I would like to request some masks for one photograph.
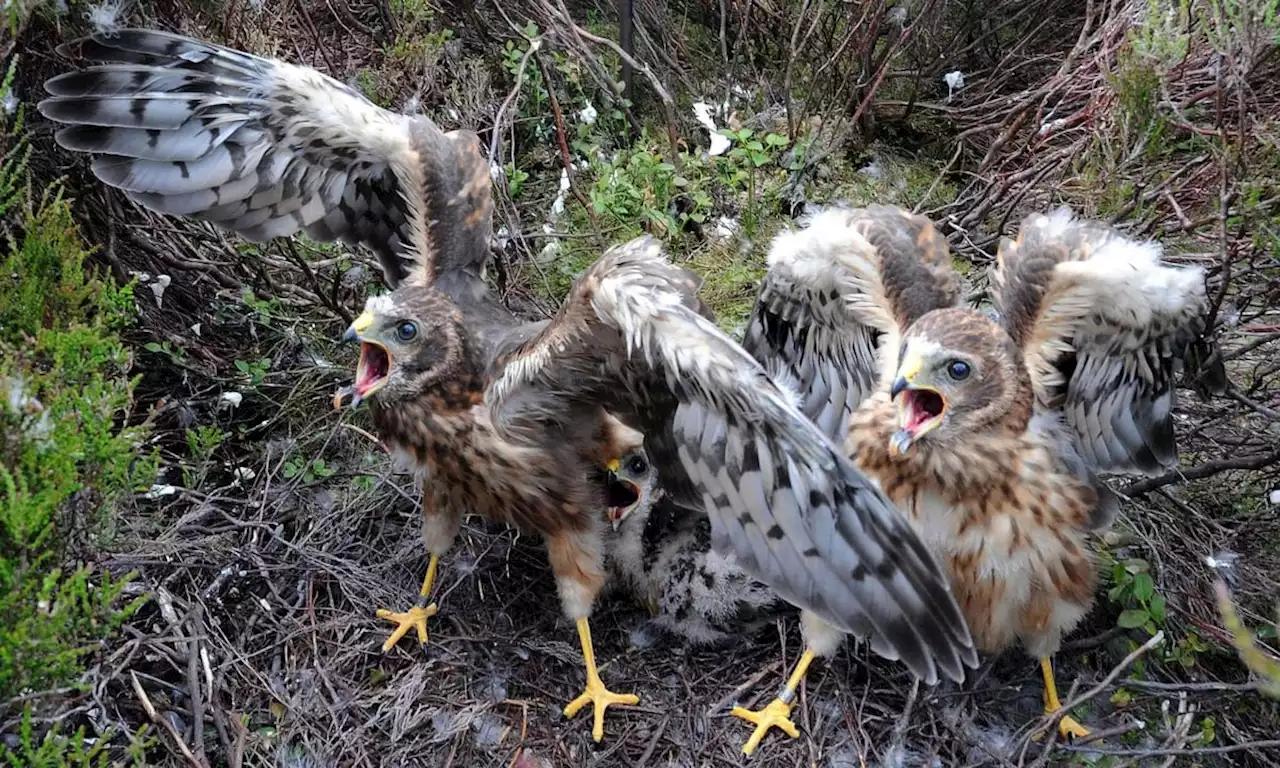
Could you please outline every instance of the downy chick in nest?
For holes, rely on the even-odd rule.
[[[611,467],[608,478],[608,516],[612,530],[606,542],[606,558],[612,579],[649,608],[653,626],[679,636],[696,645],[710,645],[754,633],[791,608],[772,591],[738,566],[734,555],[717,552],[711,546],[711,522],[704,513],[678,505],[662,488],[643,448],[634,448]]]

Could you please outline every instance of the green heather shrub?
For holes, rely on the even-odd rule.
[[[118,288],[85,265],[90,253],[77,230],[69,204],[58,185],[36,192],[26,179],[29,154],[21,108],[0,129],[0,212],[4,223],[0,238],[0,617],[0,708],[6,721],[26,709],[17,750],[0,745],[0,763],[18,765],[86,764],[92,757],[81,738],[32,728],[32,711],[45,715],[57,708],[57,697],[38,695],[49,690],[79,686],[86,654],[95,650],[142,604],[142,597],[127,603],[120,598],[126,580],[72,561],[116,513],[117,505],[153,480],[155,462],[138,455],[144,429],[123,426],[134,383],[126,376],[131,361],[117,333],[133,316],[132,286]],[[8,91],[16,61],[0,89],[0,100]]]

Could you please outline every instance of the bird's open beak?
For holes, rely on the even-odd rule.
[[[947,407],[946,399],[938,390],[923,383],[921,376],[925,361],[919,356],[909,353],[899,368],[899,372],[890,389],[891,399],[898,401],[899,429],[890,437],[890,448],[896,454],[905,455],[916,441],[942,423]]]
[[[391,356],[384,344],[363,335],[374,325],[375,317],[371,312],[365,311],[352,322],[341,337],[343,342],[361,341],[361,350],[354,383],[338,390],[334,395],[333,404],[335,409],[341,408],[343,401],[347,396],[351,397],[350,406],[354,408],[388,383],[391,366]]]
[[[641,497],[641,489],[636,483],[618,477],[617,472],[620,466],[619,462],[615,459],[607,463],[607,486],[606,495],[608,500],[606,510],[606,516],[615,531],[619,528],[622,522],[631,511],[639,504]]]

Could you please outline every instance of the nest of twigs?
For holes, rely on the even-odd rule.
[[[1142,633],[1115,629],[1116,608],[1103,599],[1057,660],[1065,700],[1090,703],[1090,725],[1108,735],[1105,746],[1060,744],[1041,716],[1038,668],[1015,651],[989,664],[966,686],[916,687],[904,669],[851,644],[809,674],[794,713],[801,739],[770,738],[748,762],[738,752],[750,729],[728,714],[733,705],[760,706],[771,698],[800,650],[793,620],[724,648],[694,650],[648,631],[644,609],[618,594],[601,600],[591,623],[607,686],[641,695],[639,707],[610,709],[603,744],[590,741],[589,712],[567,722],[558,713],[582,689],[583,673],[574,631],[555,606],[554,586],[540,542],[472,518],[443,566],[429,644],[409,638],[387,654],[378,649],[390,629],[373,611],[409,607],[426,566],[413,486],[392,465],[362,419],[327,408],[334,387],[351,373],[351,355],[330,345],[363,300],[372,259],[305,252],[281,242],[246,255],[234,239],[197,224],[151,216],[106,190],[51,143],[49,125],[34,121],[37,178],[67,177],[88,237],[117,277],[167,274],[173,279],[159,301],[140,287],[141,322],[128,336],[138,347],[139,403],[152,405],[153,439],[171,472],[156,482],[176,488],[137,501],[106,554],[86,553],[112,572],[138,571],[135,588],[155,597],[97,657],[75,715],[98,732],[133,733],[148,723],[174,765],[556,765],[1043,765],[1064,763],[1092,747],[1128,764],[1194,754],[1202,764],[1275,765],[1277,707],[1250,694],[1254,686],[1229,650],[1212,598],[1206,556],[1234,553],[1236,596],[1251,627],[1268,622],[1280,569],[1278,507],[1241,502],[1277,486],[1280,436],[1280,313],[1275,251],[1258,237],[1275,193],[1249,186],[1260,124],[1279,118],[1275,46],[1243,35],[1228,56],[1195,37],[1182,60],[1167,62],[1156,107],[1178,136],[1212,136],[1218,148],[1171,167],[1144,160],[1146,137],[1119,106],[1113,82],[1121,45],[1144,3],[1094,3],[1037,16],[1029,2],[978,3],[999,25],[971,28],[929,1],[903,20],[883,1],[856,4],[864,23],[849,30],[821,3],[690,3],[675,10],[644,2],[635,5],[639,100],[653,82],[675,97],[661,112],[672,141],[694,132],[672,106],[706,84],[688,56],[724,57],[725,92],[735,77],[752,82],[793,127],[820,113],[822,155],[860,146],[878,131],[924,113],[949,124],[946,178],[960,181],[958,198],[930,211],[962,256],[981,266],[1023,213],[1065,200],[1093,213],[1074,176],[1082,156],[1105,151],[1116,158],[1105,185],[1131,184],[1132,198],[1113,217],[1134,233],[1174,238],[1174,258],[1211,267],[1215,332],[1231,384],[1207,402],[1184,393],[1177,434],[1191,467],[1133,485],[1112,555],[1148,559],[1170,604],[1164,637],[1172,644],[1193,629],[1217,648],[1189,672],[1171,663],[1148,664],[1141,679],[1128,679],[1136,661],[1160,654]],[[305,3],[260,17],[241,3],[216,18],[175,5],[152,9],[238,45],[344,75],[374,63],[397,34],[382,3]],[[510,20],[537,19],[550,46],[583,60],[588,78],[599,77],[601,45],[564,21],[586,11],[554,0],[458,6],[462,45],[500,47]],[[494,146],[514,134],[489,81],[475,74],[471,108],[457,117]],[[44,28],[25,37],[24,94],[63,65],[49,52],[59,32]],[[971,83],[944,101],[939,50],[959,50]],[[229,437],[207,457],[192,457],[186,430],[215,424]],[[269,323],[251,317],[239,300],[247,288],[276,307]],[[268,373],[251,388],[235,362],[268,358]],[[500,193],[499,224],[519,233],[520,208]],[[419,90],[402,83],[396,98],[445,99],[444,85]],[[1197,748],[1194,729],[1212,713],[1219,741]],[[904,99],[877,98],[878,89],[907,78],[917,84]],[[809,99],[792,101],[787,83],[820,74]],[[677,34],[682,24],[701,24],[709,35]],[[298,457],[323,459],[324,470],[297,466]],[[142,346],[167,341],[183,358]],[[1134,694],[1132,704],[1111,697],[1122,686]],[[511,284],[504,289],[518,302],[527,292]]]

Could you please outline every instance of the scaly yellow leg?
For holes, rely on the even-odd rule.
[[[421,644],[428,643],[428,636],[426,622],[429,617],[436,615],[438,607],[434,602],[428,603],[427,599],[436,576],[439,558],[433,553],[430,557],[427,571],[421,588],[418,603],[406,612],[393,612],[386,609],[378,609],[376,613],[377,618],[385,619],[398,625],[382,646],[382,652],[387,652],[399,642],[411,629],[415,629]]]
[[[584,617],[577,620],[577,628],[583,653],[586,670],[586,686],[584,692],[566,706],[563,712],[566,717],[572,718],[588,703],[593,703],[594,719],[592,734],[594,741],[599,742],[603,739],[603,721],[606,708],[612,704],[631,705],[639,704],[639,697],[633,694],[616,694],[606,689],[599,676],[595,661],[593,646],[588,620]]]
[[[1050,658],[1046,657],[1041,659],[1041,667],[1044,679],[1045,714],[1051,714],[1061,709],[1061,705],[1056,688]],[[1091,732],[1068,715],[1061,718],[1058,724],[1060,734],[1065,738],[1082,738]]]
[[[758,746],[771,727],[778,727],[793,738],[798,738],[799,732],[789,716],[796,689],[806,673],[815,656],[811,649],[806,648],[790,677],[776,698],[762,710],[752,711],[736,705],[731,712],[732,715],[756,724],[755,730],[743,748],[744,755],[751,755]]]

